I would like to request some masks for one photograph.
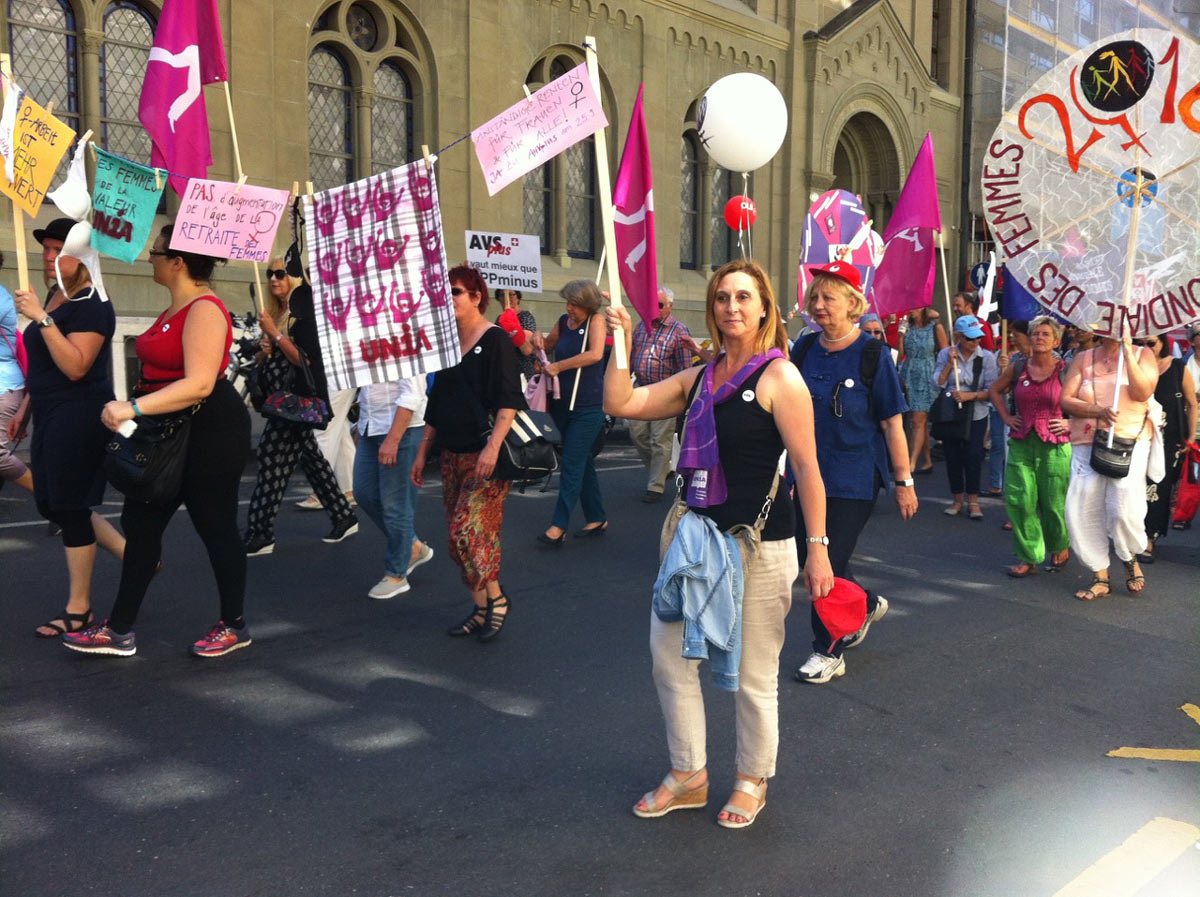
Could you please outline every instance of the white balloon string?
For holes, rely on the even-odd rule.
[[[745,210],[747,229],[747,244],[749,257],[753,258],[751,227],[749,220],[749,211]],[[749,177],[748,172],[742,172],[743,182],[743,195],[748,200],[750,199],[749,188]]]

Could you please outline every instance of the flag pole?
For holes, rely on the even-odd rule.
[[[10,199],[13,221],[15,249],[18,269],[18,288],[26,290],[30,289],[26,237],[24,229],[23,213],[14,200]],[[0,76],[3,82],[2,89],[5,98],[12,82],[11,56],[6,53],[0,55]]]
[[[622,305],[616,248],[614,214],[607,148],[606,129],[602,128],[594,134],[597,172],[597,191],[599,196],[605,251],[608,288],[611,303],[615,308]],[[595,96],[603,102],[596,50],[596,38],[590,35],[585,37],[584,48],[589,77]],[[618,370],[627,369],[625,338],[623,327],[613,330],[613,346]]]
[[[231,132],[232,144],[238,181],[244,181],[245,175],[242,164],[234,116],[230,89],[228,79],[222,82]],[[264,308],[262,300],[262,286],[258,261],[253,262],[254,283],[253,299],[260,321],[264,312]]]
[[[947,272],[945,253],[945,242],[943,232],[938,230],[938,243],[943,281],[946,301],[947,305],[948,320],[947,333],[952,332],[954,322],[952,304],[949,283]]]

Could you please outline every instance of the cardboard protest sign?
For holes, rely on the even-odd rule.
[[[173,249],[233,260],[243,260],[268,263],[277,230],[284,214],[289,197],[288,191],[205,179],[191,178],[184,192],[170,245]]]
[[[600,101],[592,87],[586,64],[581,64],[473,131],[471,135],[490,195],[494,195],[506,186],[608,124]]]
[[[313,276],[313,294],[326,377],[332,390],[400,379],[457,365],[461,356],[451,297],[440,210],[434,175],[421,160],[347,185],[321,192],[304,199],[306,243]]]
[[[478,269],[491,289],[507,289],[536,292],[542,292],[542,278],[540,237],[536,235],[521,235],[467,230],[466,235],[466,255],[468,264]]]
[[[71,128],[51,115],[27,94],[20,102],[13,131],[12,167],[14,175],[11,179],[0,169],[0,191],[11,198],[17,208],[31,216],[35,216],[40,208],[61,160],[75,136]]]
[[[138,258],[146,244],[167,178],[167,172],[160,169],[157,177],[153,169],[97,148],[95,178],[92,200],[93,213],[91,244],[98,251],[131,264]]]

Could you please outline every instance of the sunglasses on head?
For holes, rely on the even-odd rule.
[[[284,279],[287,275],[286,269],[271,269],[266,269],[266,274],[269,279]]]

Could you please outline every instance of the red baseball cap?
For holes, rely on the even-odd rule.
[[[865,591],[857,584],[841,578],[835,578],[833,588],[827,597],[815,599],[813,603],[817,615],[831,635],[834,645],[842,637],[856,632],[866,620],[867,600]],[[833,264],[846,264],[837,261]]]
[[[825,265],[810,265],[806,267],[810,275],[821,273],[836,277],[846,282],[858,292],[862,292],[862,281],[860,272],[853,264],[839,260]]]

